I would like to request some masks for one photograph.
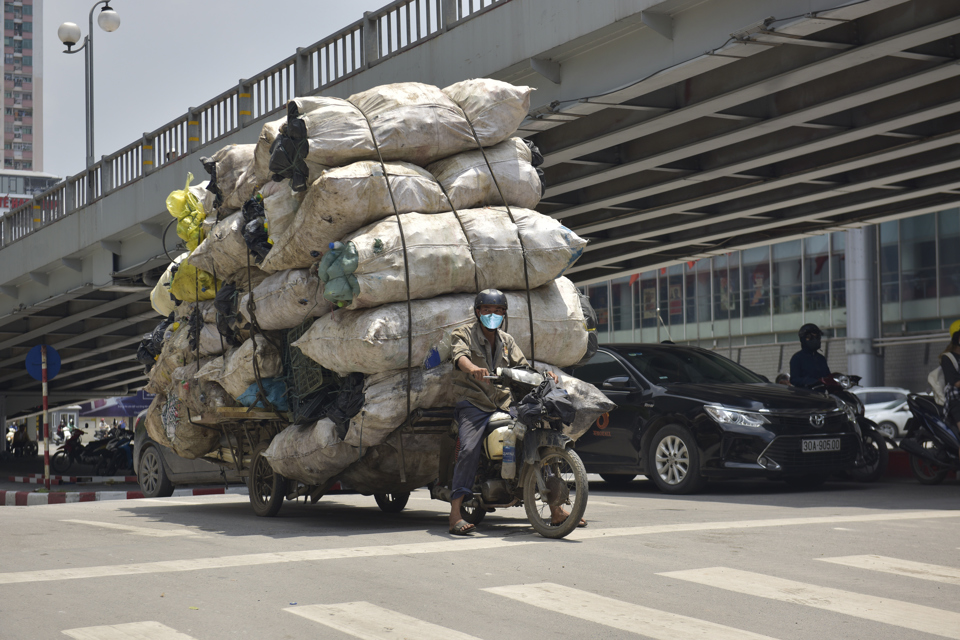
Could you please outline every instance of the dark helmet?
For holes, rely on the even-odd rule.
[[[811,323],[807,323],[800,328],[798,332],[798,336],[801,342],[809,335],[814,335],[818,337],[822,337],[823,333],[819,327],[815,324]]]
[[[501,306],[507,309],[508,307],[507,298],[504,293],[496,289],[485,289],[476,295],[474,303],[474,309],[478,309],[481,305],[492,305]]]

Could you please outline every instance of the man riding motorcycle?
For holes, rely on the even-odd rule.
[[[455,365],[454,384],[461,389],[461,399],[455,407],[455,416],[459,429],[459,452],[453,472],[449,532],[455,535],[469,535],[476,527],[460,518],[460,509],[464,498],[473,494],[473,486],[479,463],[484,433],[492,415],[497,411],[510,412],[511,394],[508,388],[485,379],[500,367],[530,367],[511,335],[500,329],[507,312],[507,298],[500,290],[486,289],[477,294],[474,304],[475,322],[452,332],[452,360]],[[560,507],[551,507],[551,518],[555,523],[562,522],[569,514]],[[545,373],[558,383],[556,375],[549,371]],[[581,521],[580,526],[585,526],[587,522]]]
[[[794,354],[790,361],[790,383],[794,386],[806,388],[811,388],[818,384],[822,378],[829,377],[831,373],[827,360],[819,351],[821,344],[822,332],[817,325],[808,322],[799,329],[798,334],[801,344],[801,350]]]

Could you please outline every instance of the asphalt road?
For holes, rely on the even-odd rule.
[[[559,542],[534,535],[518,507],[489,515],[475,536],[457,539],[446,533],[444,506],[418,490],[402,514],[382,514],[370,496],[325,496],[317,505],[287,502],[276,519],[255,518],[244,496],[214,496],[5,508],[0,510],[0,636],[4,640],[51,638],[180,640],[314,638],[374,638],[524,640],[543,638],[778,638],[782,640],[960,638],[960,484],[955,480],[932,488],[905,481],[865,485],[835,482],[815,491],[798,491],[774,482],[726,482],[694,497],[664,497],[645,481],[614,491],[600,481],[592,483],[587,513],[590,525]]]

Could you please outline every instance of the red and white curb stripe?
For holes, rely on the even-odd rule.
[[[141,499],[145,497],[141,491],[110,491],[88,492],[53,492],[47,493],[0,491],[0,506],[26,506],[71,503],[107,500]],[[233,494],[238,495],[248,495],[247,487],[233,487],[225,489],[221,487],[202,489],[178,489],[173,492],[173,497]]]
[[[51,484],[59,485],[62,484],[93,484],[116,483],[138,483],[138,476],[51,476]],[[42,474],[32,474],[25,476],[12,476],[8,477],[8,481],[13,482],[33,484],[44,484],[44,480]]]

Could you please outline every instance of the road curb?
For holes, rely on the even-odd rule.
[[[138,483],[138,478],[134,475],[129,476],[51,476],[51,484],[59,485],[66,484],[98,484],[121,483]],[[42,474],[32,474],[24,476],[10,476],[6,479],[10,482],[33,484],[44,484],[44,480]]]
[[[87,492],[55,492],[47,493],[7,491],[0,491],[0,506],[27,506],[113,500],[141,499],[146,497],[139,491],[109,491]],[[231,494],[236,495],[248,495],[247,487],[234,487],[226,489],[222,488],[192,489],[182,489],[174,490],[172,497],[215,495]]]

